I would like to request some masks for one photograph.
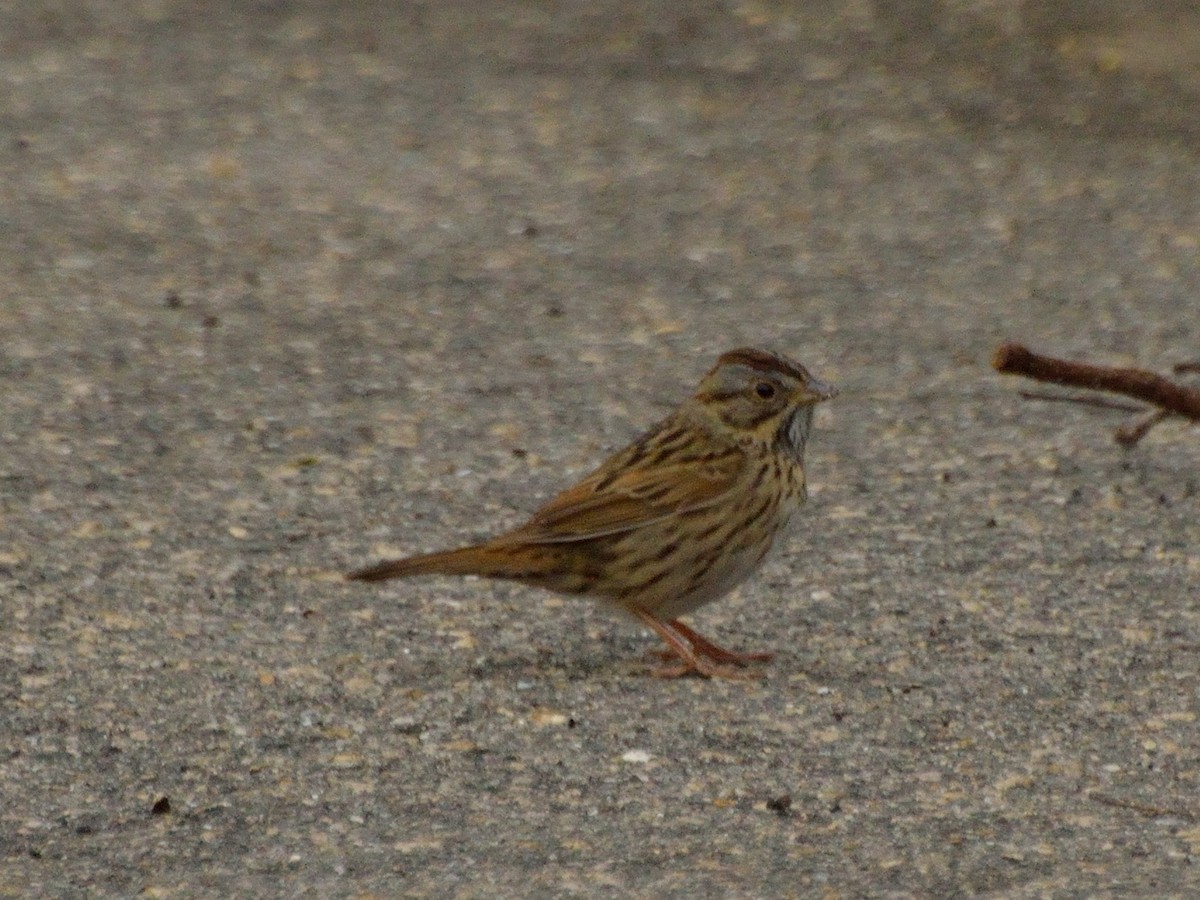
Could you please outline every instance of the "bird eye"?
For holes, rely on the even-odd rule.
[[[761,381],[756,384],[754,389],[757,396],[763,399],[770,399],[774,397],[776,393],[776,389],[774,385],[768,382]]]

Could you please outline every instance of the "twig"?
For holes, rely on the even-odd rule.
[[[1183,819],[1189,821],[1196,821],[1197,815],[1190,810],[1168,807],[1164,807],[1127,800],[1093,791],[1088,794],[1090,798],[1102,804],[1112,807],[1131,810],[1149,818],[1156,818],[1169,816]]]
[[[1154,425],[1168,417],[1171,413],[1165,410],[1152,410],[1137,419],[1118,428],[1113,436],[1116,442],[1125,447],[1133,447],[1145,436]]]
[[[1062,395],[1033,391],[1021,390],[1018,395],[1025,399],[1038,400],[1050,402],[1067,402],[1075,404],[1118,410],[1126,412],[1144,412],[1144,407],[1107,398],[1073,395]]]
[[[1115,439],[1125,447],[1133,446],[1159,421],[1171,415],[1177,415],[1200,423],[1200,389],[1188,387],[1147,370],[1103,366],[1065,360],[1036,354],[1020,344],[1006,343],[997,348],[993,358],[993,367],[1001,373],[1022,375],[1038,381],[1121,394],[1157,406],[1158,410],[1118,430]],[[1186,364],[1175,371],[1192,371],[1191,364]]]
[[[1023,375],[1040,381],[1117,393],[1150,403],[1174,414],[1180,415],[1195,421],[1200,420],[1200,390],[1181,385],[1152,372],[1138,369],[1109,367],[1070,361],[1039,355],[1018,344],[1004,344],[997,349],[992,363],[998,372]]]

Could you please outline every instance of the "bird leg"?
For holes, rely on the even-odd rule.
[[[769,652],[749,653],[742,653],[726,649],[710,641],[682,622],[677,619],[669,623],[672,628],[688,640],[696,652],[718,663],[733,663],[737,665],[745,665],[755,662],[765,662],[771,660],[775,654]]]
[[[699,648],[693,649],[690,638],[680,631],[678,622],[664,623],[647,611],[635,608],[630,611],[648,627],[664,640],[676,656],[682,660],[681,664],[655,669],[652,674],[661,678],[674,678],[692,674],[708,677],[721,677],[735,679],[744,679],[752,676],[738,668],[726,665],[721,665],[719,660],[707,658],[708,654],[696,655]],[[695,634],[686,626],[682,626],[686,631]]]

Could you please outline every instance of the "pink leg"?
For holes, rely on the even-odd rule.
[[[732,663],[738,665],[746,665],[753,662],[763,662],[771,660],[774,654],[768,652],[760,653],[740,653],[726,649],[708,640],[677,619],[669,623],[671,627],[690,642],[695,652],[712,660],[719,663]]]
[[[653,673],[656,677],[673,678],[693,674],[709,677],[746,678],[748,674],[732,667],[720,665],[720,661],[707,659],[697,655],[689,643],[691,639],[680,633],[677,622],[669,624],[663,622],[644,610],[632,609],[633,614],[662,638],[670,648],[683,662],[679,665],[657,669]]]

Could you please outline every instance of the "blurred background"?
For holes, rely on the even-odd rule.
[[[0,2],[0,703],[0,892],[16,895],[471,895],[473,880],[516,894],[908,896],[1178,888],[1195,853],[1197,592],[1196,431],[1166,422],[1131,453],[1111,443],[1121,414],[1023,401],[988,361],[1005,339],[1063,356],[1159,369],[1200,357],[1200,12],[1194,3],[1006,0],[626,3]],[[509,526],[675,406],[721,351],[746,344],[779,348],[843,390],[820,411],[809,456],[813,499],[795,540],[762,576],[700,623],[732,645],[781,651],[762,687],[643,679],[645,640],[596,608],[513,587],[434,581],[370,591],[339,579],[379,555],[445,547]]]

